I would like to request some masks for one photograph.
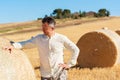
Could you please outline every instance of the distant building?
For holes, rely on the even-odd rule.
[[[97,12],[90,11],[88,12],[86,12],[85,16],[88,17],[95,17],[96,13]]]
[[[77,12],[76,12],[72,14],[72,18],[77,19],[78,19],[80,14]]]

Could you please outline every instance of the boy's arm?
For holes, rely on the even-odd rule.
[[[31,48],[35,47],[35,42],[36,44],[35,38],[31,38],[31,39],[25,41],[17,42],[10,41],[10,42],[14,48],[18,49],[27,48]]]
[[[72,53],[71,59],[69,60],[68,65],[70,67],[74,66],[76,64],[78,55],[79,55],[79,51],[80,51],[78,47],[71,41],[66,37],[64,39],[64,43],[65,47],[71,51]]]
[[[32,37],[31,39],[24,41],[18,42],[10,41],[11,45],[7,46],[3,46],[2,49],[9,51],[11,53],[14,48],[18,49],[27,48],[31,48],[35,47],[36,42],[37,38],[36,37]]]

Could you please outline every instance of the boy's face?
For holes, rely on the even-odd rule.
[[[52,30],[53,32],[53,28],[50,26],[49,25],[47,22],[45,23],[43,23],[42,26],[42,31],[43,31],[45,35],[47,35],[51,33]]]

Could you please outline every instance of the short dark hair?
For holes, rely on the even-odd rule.
[[[49,24],[54,24],[55,25],[56,24],[55,20],[51,17],[46,17],[42,19],[42,23],[46,23],[47,22]]]

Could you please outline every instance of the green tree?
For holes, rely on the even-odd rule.
[[[81,17],[86,17],[86,12],[84,10],[81,14]]]
[[[68,9],[64,9],[62,13],[63,17],[66,18],[70,18],[71,16],[71,11]]]
[[[80,9],[79,13],[79,17],[82,17],[82,13]]]
[[[103,17],[111,15],[110,14],[110,12],[108,10],[104,9],[99,9],[98,12],[98,17]]]
[[[48,17],[48,15],[43,16],[46,17]]]
[[[62,18],[62,9],[58,8],[60,9],[56,9],[53,11],[53,15],[55,15],[55,18],[60,19]]]
[[[42,18],[37,18],[37,20],[42,20]]]
[[[110,13],[107,9],[106,16],[109,17],[110,15]]]

